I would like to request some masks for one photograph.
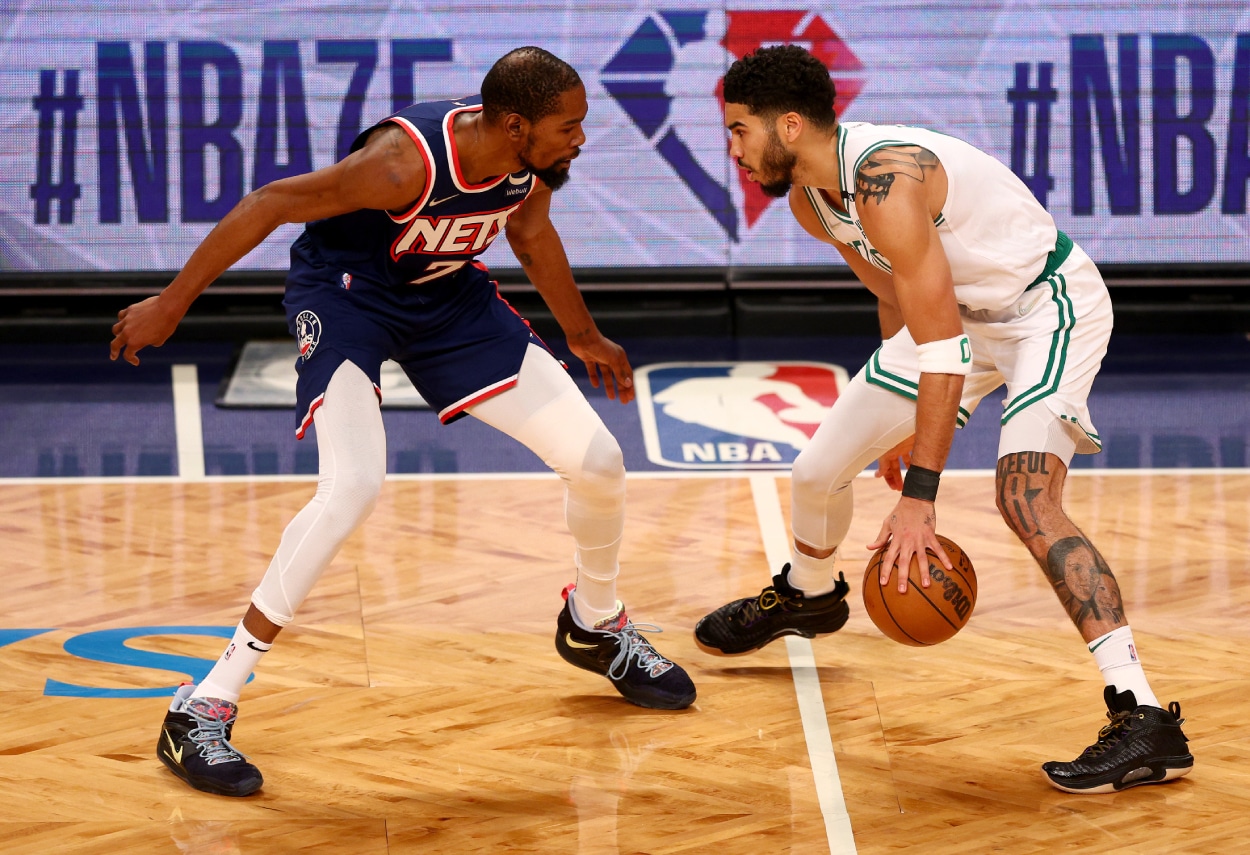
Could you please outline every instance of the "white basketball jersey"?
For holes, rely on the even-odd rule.
[[[1017,176],[995,158],[958,139],[921,128],[863,123],[838,123],[837,142],[841,187],[824,189],[840,198],[848,213],[835,210],[815,188],[795,188],[795,192],[805,192],[828,234],[839,242],[850,246],[874,266],[890,273],[890,263],[864,235],[853,195],[856,171],[867,157],[885,146],[918,145],[934,153],[944,167],[949,181],[945,203],[935,223],[952,271],[957,302],[971,310],[1000,310],[1012,304],[1045,268],[1048,254],[1056,248],[1057,230],[1052,217]]]

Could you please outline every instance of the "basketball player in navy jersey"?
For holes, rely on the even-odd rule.
[[[165,343],[198,294],[284,222],[308,223],[293,246],[284,305],[298,345],[297,437],[315,423],[320,465],[317,495],[293,518],[228,647],[202,683],[179,688],[159,735],[158,756],[174,773],[198,790],[245,797],[262,787],[262,775],[229,742],[246,680],[344,542],[372,511],[385,476],[385,439],[379,405],[380,366],[388,357],[399,363],[444,424],[469,414],[519,440],[559,473],[566,485],[566,522],[576,542],[576,577],[557,620],[556,651],[573,665],[606,676],[625,698],[644,707],[681,710],[693,702],[696,688],[683,669],[660,655],[636,629],[616,596],[617,559],[623,527],[625,476],[620,447],[558,361],[501,297],[483,265],[474,260],[502,232],[565,333],[570,350],[584,362],[592,383],[627,404],[634,396],[630,366],[623,350],[599,332],[580,295],[549,213],[551,194],[568,180],[571,163],[585,141],[586,91],[573,67],[540,48],[522,47],[502,57],[484,77],[481,96],[409,106],[359,135],[349,156],[328,168],[274,182],[248,194],[210,233],[164,292],[120,311],[110,355],[137,364],[140,349]]]

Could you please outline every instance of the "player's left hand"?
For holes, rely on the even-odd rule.
[[[899,570],[897,584],[900,593],[906,593],[908,581],[908,569],[914,557],[918,561],[922,587],[927,588],[931,585],[926,549],[933,551],[947,571],[953,569],[949,559],[936,537],[936,513],[933,503],[910,497],[900,497],[895,509],[885,520],[875,542],[867,545],[873,551],[889,544],[881,564],[880,584],[884,586],[889,583],[890,576],[897,564]]]
[[[895,491],[901,491],[903,484],[901,469],[910,465],[915,439],[914,434],[892,448],[879,458],[878,465],[874,477],[884,479],[888,487]]]
[[[608,398],[618,399],[624,405],[634,400],[633,372],[624,349],[595,330],[581,335],[568,337],[567,343],[573,354],[584,362],[590,381],[595,388],[600,388],[600,376]]]

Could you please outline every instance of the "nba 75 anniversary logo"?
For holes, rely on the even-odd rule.
[[[787,469],[807,443],[849,379],[842,366],[811,362],[723,362],[719,363],[667,363],[640,367],[635,376],[640,416],[648,459],[657,465],[688,469]]]
[[[710,10],[658,10],[646,16],[601,70],[600,83],[733,242],[741,239],[740,215],[749,229],[774,201],[736,169],[729,170],[720,79],[733,61],[764,45],[786,43],[803,45],[829,68],[837,86],[836,108],[841,117],[864,85],[861,62],[820,14],[804,10]],[[719,177],[739,173],[723,182]]]

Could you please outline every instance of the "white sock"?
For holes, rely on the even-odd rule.
[[[237,703],[242,689],[262,657],[271,647],[271,643],[262,642],[248,631],[240,622],[230,643],[210,672],[190,695],[195,698],[215,698]]]
[[[1116,692],[1132,691],[1138,705],[1161,706],[1148,684],[1137,653],[1130,626],[1124,625],[1090,642],[1089,649],[1102,673],[1106,685],[1113,687]]]
[[[612,597],[610,608],[604,609],[600,603],[593,600],[585,595],[582,587],[587,577],[583,570],[578,571],[578,581],[574,591],[570,593],[573,614],[577,622],[586,629],[593,629],[596,624],[619,613],[623,607],[620,601],[615,599],[615,588],[614,581],[608,589],[611,593]],[[588,586],[587,590],[595,590],[598,586]],[[602,595],[601,589],[597,592]]]
[[[589,628],[599,621],[615,614],[620,608],[616,590],[616,579],[619,574],[619,565],[616,559],[620,546],[619,535],[614,542],[604,547],[592,548],[578,547],[575,555],[577,596],[574,600],[574,609],[579,620]]]
[[[787,579],[790,585],[803,592],[805,596],[811,597],[829,593],[835,589],[836,583],[833,569],[837,551],[825,558],[817,558],[800,552],[792,541],[791,548],[791,567]]]

